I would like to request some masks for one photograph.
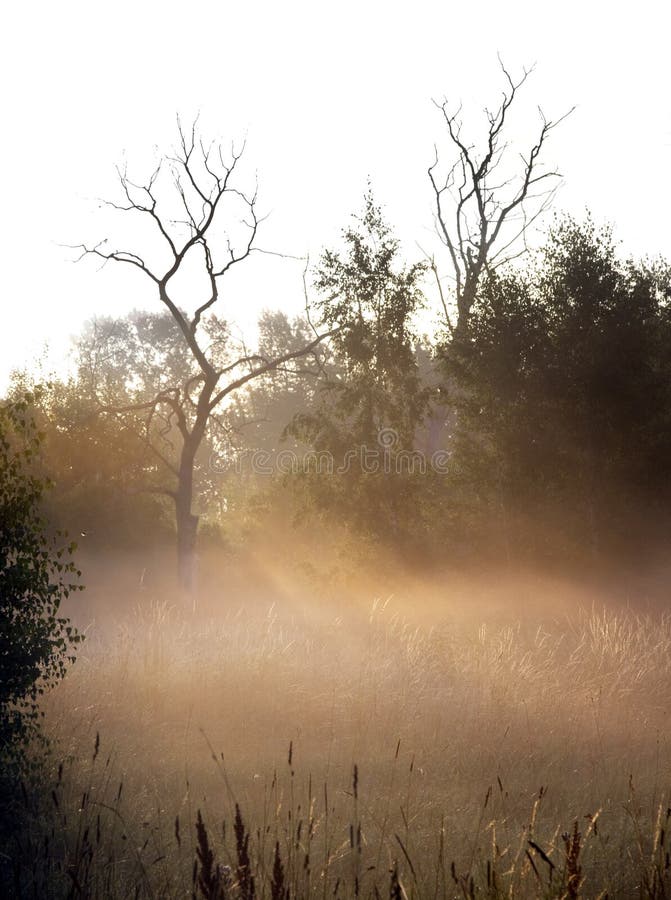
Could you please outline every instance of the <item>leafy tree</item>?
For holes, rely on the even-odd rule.
[[[399,263],[400,247],[369,190],[365,196],[363,211],[343,233],[344,251],[326,250],[315,271],[314,285],[319,295],[314,305],[320,326],[334,331],[332,364],[326,369],[320,385],[320,401],[312,412],[299,414],[288,431],[319,453],[328,453],[333,460],[334,471],[328,475],[318,471],[304,473],[310,501],[319,509],[331,509],[360,530],[400,545],[409,540],[416,520],[411,514],[420,510],[414,494],[420,483],[407,469],[396,472],[398,454],[414,450],[416,433],[426,413],[431,393],[420,377],[417,352],[419,340],[415,330],[415,318],[423,303],[422,284],[425,268],[423,262],[405,266]],[[376,456],[378,465],[365,472],[360,454],[367,451]]]
[[[469,344],[446,356],[452,400],[460,411],[454,451],[453,489],[482,537],[498,548],[537,555],[557,552],[599,555],[637,556],[663,532],[669,519],[671,388],[671,324],[668,301],[671,278],[668,266],[619,259],[610,231],[566,218],[557,221],[543,249],[524,272],[509,270],[487,278],[471,314]]]
[[[53,484],[43,499],[43,509],[49,522],[67,532],[83,535],[80,549],[90,551],[156,546],[174,539],[174,529],[165,500],[159,495],[143,491],[157,465],[142,435],[120,416],[103,415],[91,396],[88,375],[83,373],[80,359],[80,371],[64,380],[53,379],[34,396],[33,413],[38,429],[44,433],[40,470]],[[34,390],[35,382],[25,374],[15,379],[9,396],[18,397],[27,390]],[[93,326],[90,322],[84,330],[87,338]]]
[[[538,280],[538,297],[544,308],[552,352],[545,370],[549,394],[553,399],[564,450],[561,471],[584,523],[587,541],[594,554],[639,555],[655,536],[658,541],[668,524],[671,447],[671,334],[669,312],[671,272],[667,264],[620,259],[609,229],[597,230],[590,220],[581,224],[567,218],[559,222],[552,231]]]
[[[312,356],[288,367],[283,366],[251,383],[244,392],[240,393],[232,407],[233,416],[229,416],[229,422],[235,430],[234,442],[239,449],[263,449],[272,453],[281,446],[286,449],[287,443],[282,440],[285,429],[295,416],[314,406],[319,397],[320,379],[331,364],[332,355],[326,345],[321,345]],[[268,358],[279,357],[293,352],[310,341],[311,327],[304,317],[298,316],[291,319],[283,312],[266,310],[259,317],[259,353]]]
[[[50,535],[40,509],[48,482],[34,470],[41,448],[42,436],[35,424],[31,411],[33,397],[29,394],[0,406],[0,755],[6,766],[25,763],[28,743],[39,736],[40,698],[44,691],[63,677],[68,664],[74,660],[74,649],[83,638],[60,612],[61,601],[73,591],[82,589],[75,581],[80,574],[73,561],[74,542],[63,548],[59,544],[62,534]]]
[[[419,379],[415,348],[418,339],[414,329],[414,317],[423,304],[421,282],[425,269],[423,262],[399,268],[400,249],[370,191],[365,195],[363,215],[354,217],[355,224],[343,230],[345,253],[326,250],[315,272],[315,287],[319,295],[314,305],[321,324],[335,330],[334,345],[335,367],[323,382],[322,391],[330,399],[331,425],[340,431],[340,443],[349,448],[358,444],[375,445],[381,428],[393,428],[401,445],[412,445],[415,432],[425,413],[427,398]],[[326,428],[327,408],[311,420],[315,428],[321,421]]]

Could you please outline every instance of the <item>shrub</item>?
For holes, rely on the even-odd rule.
[[[73,649],[83,638],[59,611],[63,599],[82,587],[75,581],[81,574],[71,557],[76,547],[74,542],[61,547],[65,539],[61,532],[51,536],[41,512],[43,496],[50,483],[39,472],[41,436],[32,417],[33,395],[27,394],[0,406],[0,757],[5,777],[21,772],[28,766],[27,748],[32,743],[45,741],[40,732],[40,697],[48,687],[59,681],[74,658]]]

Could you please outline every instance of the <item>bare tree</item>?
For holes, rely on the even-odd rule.
[[[550,205],[559,184],[560,174],[554,170],[543,170],[540,158],[545,143],[551,132],[571,111],[555,121],[548,120],[539,109],[540,127],[535,141],[526,153],[520,153],[516,162],[505,134],[511,106],[532,70],[525,70],[519,80],[515,81],[501,62],[501,68],[507,83],[500,105],[494,112],[486,109],[487,133],[480,151],[463,136],[461,106],[452,113],[446,99],[435,104],[442,114],[446,126],[451,157],[457,157],[441,175],[437,147],[434,161],[428,171],[435,199],[436,224],[439,237],[447,249],[455,283],[456,323],[452,321],[435,261],[429,260],[438,285],[446,323],[454,339],[467,338],[469,318],[483,274],[514,259],[526,250],[526,235],[530,226]]]
[[[183,589],[193,588],[198,517],[193,511],[195,457],[212,422],[229,397],[253,380],[273,372],[302,357],[315,353],[320,343],[334,332],[318,334],[299,348],[274,357],[233,347],[227,327],[215,314],[225,276],[259,250],[254,244],[261,221],[257,213],[257,192],[249,193],[238,186],[238,164],[245,147],[226,156],[220,144],[205,145],[196,135],[195,124],[187,134],[178,122],[179,144],[173,156],[163,158],[147,182],[140,185],[130,180],[126,170],[118,170],[123,201],[109,204],[113,209],[143,216],[154,230],[165,262],[150,263],[147,256],[128,250],[108,249],[108,240],[94,246],[80,245],[82,255],[131,266],[152,284],[158,302],[174,321],[181,357],[190,361],[184,370],[170,368],[150,397],[135,403],[112,406],[108,397],[99,397],[100,409],[111,414],[132,413],[139,417],[146,440],[170,479],[168,485],[148,488],[171,497],[176,513],[178,576]],[[191,310],[186,312],[176,298],[184,289],[176,285],[188,278]],[[178,437],[172,454],[166,452],[165,437],[170,432]]]

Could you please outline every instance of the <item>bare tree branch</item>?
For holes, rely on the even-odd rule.
[[[89,256],[130,265],[149,277],[156,287],[156,299],[168,312],[180,332],[191,364],[175,384],[169,384],[149,398],[126,404],[100,404],[101,411],[119,417],[137,416],[145,432],[137,437],[148,446],[177,484],[160,490],[175,500],[180,568],[183,585],[189,580],[186,573],[187,559],[193,557],[198,518],[192,514],[195,458],[211,422],[224,427],[216,411],[222,401],[254,379],[279,370],[294,360],[313,354],[317,346],[335,333],[319,334],[298,349],[272,358],[245,350],[231,362],[221,360],[229,350],[221,337],[208,345],[201,324],[220,299],[222,281],[234,267],[256,252],[273,252],[254,247],[263,218],[257,212],[257,186],[249,193],[237,184],[238,166],[244,150],[233,147],[227,163],[221,145],[207,145],[197,137],[197,121],[186,131],[178,118],[178,142],[176,152],[158,165],[145,183],[131,181],[125,168],[117,170],[123,199],[106,204],[119,212],[136,212],[150,218],[170,253],[169,263],[157,266],[139,253],[121,250],[107,250],[105,241],[91,246],[83,244],[73,249],[81,250],[79,259]],[[202,267],[206,289],[190,299],[190,313],[184,310],[174,287],[194,261]],[[171,461],[164,451],[175,452],[177,462]],[[156,365],[150,354],[146,354],[152,368]],[[166,379],[153,377],[154,381],[164,384]]]
[[[454,328],[447,314],[447,305],[441,288],[440,297],[448,327],[457,336],[466,337],[469,317],[482,275],[514,259],[523,251],[513,249],[521,239],[526,247],[525,237],[530,226],[546,210],[558,187],[559,171],[539,171],[541,153],[550,133],[570,114],[571,110],[555,121],[548,120],[539,109],[541,124],[537,139],[526,155],[520,153],[521,167],[516,175],[495,175],[508,158],[508,144],[503,138],[510,109],[522,87],[534,69],[524,69],[520,78],[515,81],[499,58],[506,85],[500,104],[495,111],[485,110],[487,132],[481,156],[462,136],[461,107],[452,113],[446,100],[434,103],[442,114],[451,146],[458,156],[441,179],[439,172],[439,154],[436,148],[428,173],[434,195],[436,224],[439,237],[446,248],[455,279],[457,321]],[[517,211],[521,214],[522,225],[508,234],[508,225],[514,222]],[[546,181],[556,182],[539,192],[531,190]],[[439,286],[438,273],[433,271]]]
[[[223,399],[253,379],[277,369],[288,361],[307,355],[326,339],[332,337],[340,331],[340,329],[334,329],[324,334],[319,335],[312,341],[299,350],[288,353],[271,360],[265,360],[261,365],[251,369],[247,374],[231,382],[214,396],[210,405],[210,409],[214,409]]]

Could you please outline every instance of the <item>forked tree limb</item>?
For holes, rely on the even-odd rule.
[[[557,170],[540,171],[539,159],[549,135],[573,110],[554,121],[546,118],[540,109],[541,125],[536,139],[526,154],[519,154],[521,164],[515,176],[500,176],[496,183],[491,183],[507,157],[508,144],[503,140],[509,111],[519,91],[534,69],[526,69],[516,82],[499,59],[507,84],[501,103],[495,111],[485,110],[488,126],[482,155],[462,137],[461,107],[451,113],[447,100],[435,103],[445,121],[449,142],[458,157],[441,180],[438,173],[440,158],[436,147],[434,161],[428,170],[435,201],[435,217],[438,234],[447,251],[455,281],[456,325],[452,328],[444,295],[441,290],[441,300],[448,327],[457,336],[465,337],[468,331],[468,321],[483,274],[516,259],[526,248],[526,235],[529,228],[548,207],[554,197],[561,176]],[[523,222],[511,235],[503,236],[505,225],[512,224],[518,211]],[[521,240],[523,244],[521,251],[514,249]]]
[[[257,213],[257,186],[251,194],[238,187],[234,180],[243,151],[232,148],[228,163],[220,146],[207,146],[196,138],[196,123],[187,134],[178,120],[178,147],[174,155],[163,159],[143,185],[130,180],[126,170],[118,170],[123,202],[107,204],[121,213],[134,212],[151,219],[168,253],[168,263],[161,268],[150,263],[147,257],[134,251],[108,249],[106,241],[93,245],[79,244],[80,258],[90,256],[136,268],[155,285],[157,300],[168,312],[178,328],[193,365],[184,378],[157,391],[152,398],[128,404],[100,404],[100,410],[117,417],[133,414],[143,423],[143,434],[138,436],[160,460],[175,487],[150,485],[149,490],[171,496],[175,502],[179,567],[184,587],[188,587],[198,518],[192,514],[195,457],[212,422],[222,427],[218,410],[225,399],[255,379],[281,369],[296,360],[314,353],[319,345],[338,331],[317,334],[298,349],[272,357],[247,351],[224,365],[213,350],[220,349],[221,340],[209,344],[200,324],[221,298],[221,283],[233,267],[250,258],[253,252],[271,252],[254,246],[263,218]],[[193,302],[191,315],[181,309],[172,290],[174,278],[188,267],[186,261],[197,251],[206,290]],[[229,237],[223,237],[214,225],[231,205],[245,237],[235,245]],[[179,219],[171,218],[164,210],[167,191],[179,209]],[[173,431],[179,435],[178,448],[171,441]]]

